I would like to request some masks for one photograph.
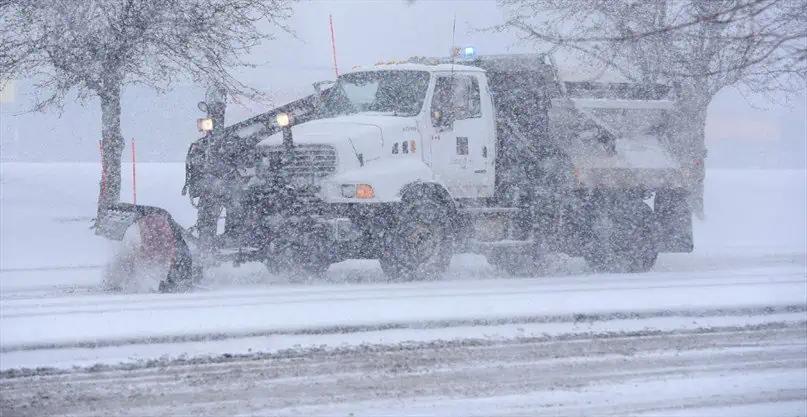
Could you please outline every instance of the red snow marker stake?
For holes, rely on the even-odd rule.
[[[339,74],[338,70],[336,54],[335,40],[333,22],[332,16],[333,15],[329,14],[329,22],[331,39],[332,47],[332,53],[334,69],[336,77],[338,78]]]
[[[132,184],[133,200],[133,204],[137,205],[136,194],[136,150],[135,139],[133,138],[131,142],[132,154]]]

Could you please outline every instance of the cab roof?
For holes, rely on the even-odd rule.
[[[432,65],[416,63],[402,62],[395,62],[393,63],[385,63],[368,66],[356,66],[348,73],[359,72],[391,70],[401,70],[433,72],[448,72],[452,71],[459,72],[485,72],[484,70],[478,67],[463,65],[458,63],[452,64],[438,64]]]

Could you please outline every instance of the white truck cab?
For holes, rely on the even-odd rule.
[[[311,153],[310,158],[323,164],[319,172],[302,172],[297,181],[317,182],[321,199],[331,203],[379,203],[400,201],[402,188],[413,182],[433,182],[441,185],[455,198],[479,198],[492,196],[494,192],[496,139],[494,108],[484,71],[475,67],[449,64],[431,65],[406,63],[375,66],[367,69],[358,69],[340,76],[323,100],[319,111],[322,118],[291,127],[296,153]],[[277,133],[258,143],[265,153],[282,152],[282,133]]]

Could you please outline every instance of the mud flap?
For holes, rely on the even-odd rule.
[[[151,264],[165,265],[167,272],[165,278],[160,281],[159,288],[160,292],[171,292],[189,289],[202,272],[194,265],[192,252],[182,227],[177,224],[166,210],[157,207],[118,203],[100,213],[95,225],[95,234],[111,240],[121,241],[130,227],[137,225],[139,232],[139,244],[135,256]]]
[[[694,247],[692,229],[692,212],[688,203],[688,193],[684,190],[661,190],[656,193],[654,204],[654,209],[656,216],[656,239],[658,252],[692,252]]]

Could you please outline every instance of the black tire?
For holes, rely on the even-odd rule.
[[[442,201],[427,190],[417,193],[411,193],[405,196],[394,220],[394,225],[385,232],[383,254],[379,260],[383,271],[391,280],[422,280],[439,278],[448,268],[452,254],[452,239],[449,208]]]
[[[641,200],[623,208],[601,213],[592,228],[593,238],[588,250],[584,257],[589,266],[594,270],[600,272],[630,273],[641,272],[646,272],[653,268],[657,259],[658,251],[655,243],[654,222],[654,214],[652,209]]]

